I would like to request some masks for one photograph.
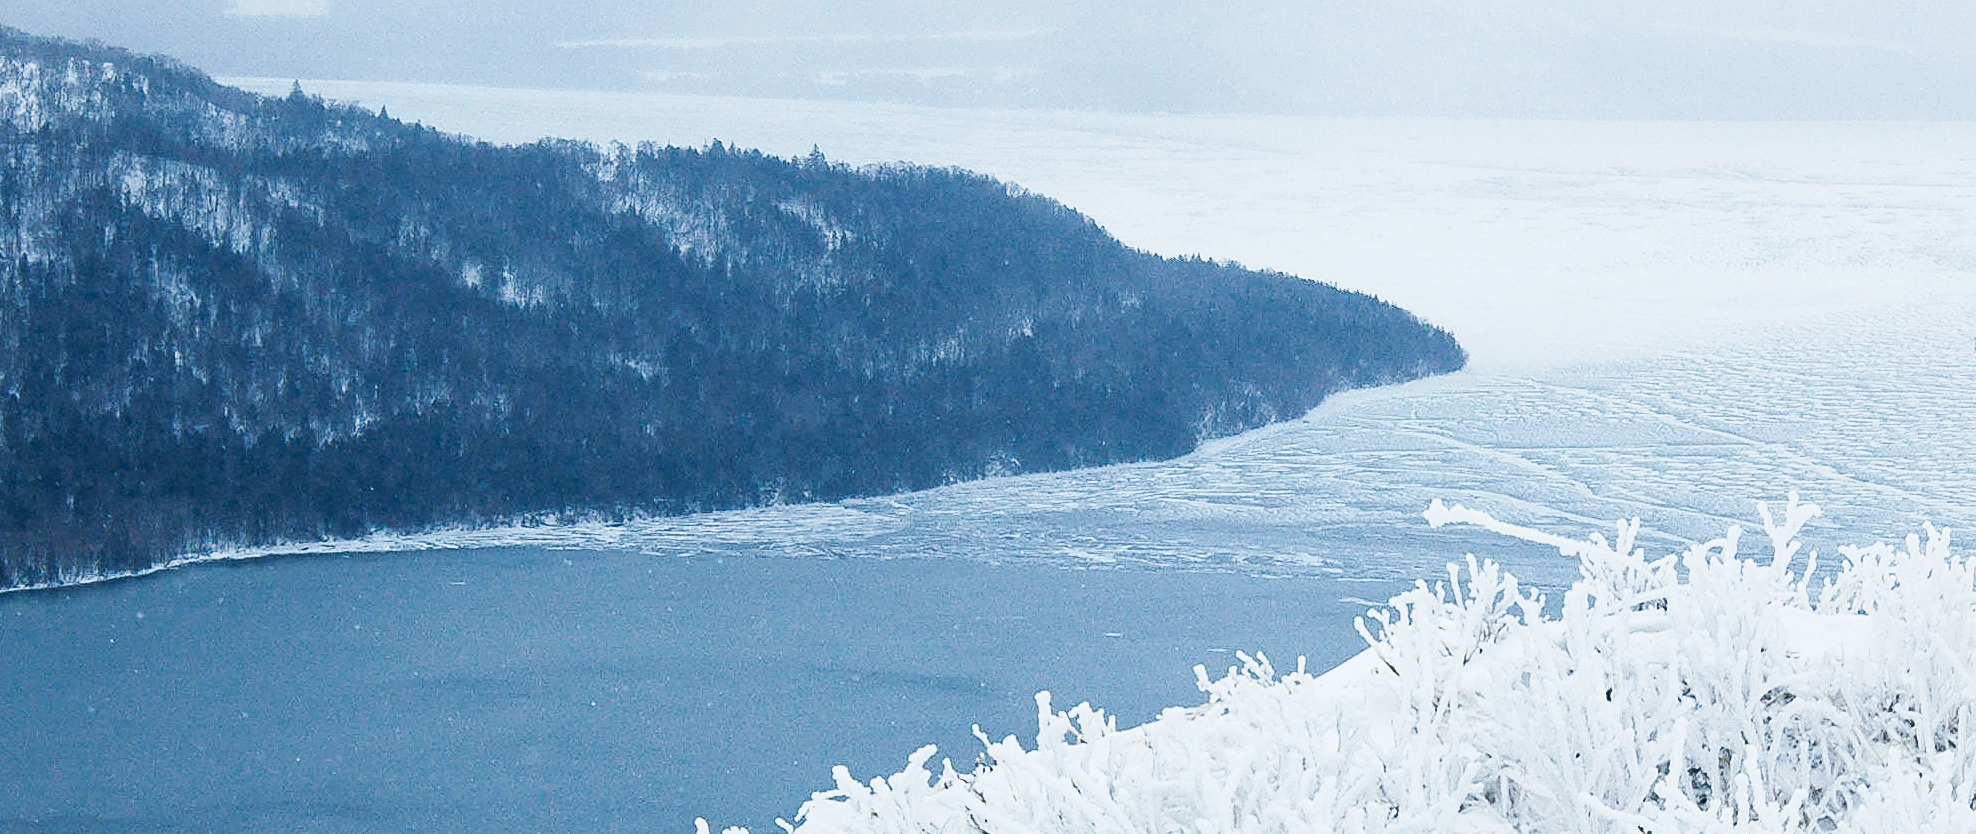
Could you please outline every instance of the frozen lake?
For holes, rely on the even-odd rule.
[[[969,723],[996,735],[1033,733],[1033,690],[1053,689],[1060,707],[1086,698],[1133,721],[1195,702],[1190,666],[1224,667],[1238,648],[1324,665],[1357,650],[1351,616],[1466,551],[1499,556],[1540,584],[1564,580],[1561,562],[1536,550],[1427,528],[1418,513],[1437,496],[1570,536],[1641,515],[1663,550],[1754,520],[1753,502],[1796,489],[1828,512],[1805,536],[1812,548],[1902,536],[1926,520],[1968,531],[1976,504],[1976,126],[1957,124],[1620,124],[1177,118],[1005,113],[305,82],[305,89],[503,142],[577,130],[584,138],[732,144],[862,163],[901,159],[972,167],[1062,199],[1142,248],[1228,258],[1377,293],[1452,329],[1476,355],[1470,373],[1334,398],[1302,420],[1219,441],[1180,461],[977,482],[903,496],[615,525],[441,533],[344,544],[345,558],[274,559],[194,568],[98,587],[0,598],[16,661],[0,674],[0,700],[24,720],[0,730],[16,792],[0,799],[0,830],[688,830],[692,816],[759,827],[829,784],[829,765],[847,762],[862,779],[894,772],[923,740],[970,761]]]

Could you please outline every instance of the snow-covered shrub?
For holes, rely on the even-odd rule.
[[[1431,524],[1471,524],[1553,546],[1580,560],[1582,572],[1555,616],[1495,564],[1470,557],[1433,588],[1421,582],[1359,625],[1369,650],[1322,676],[1278,672],[1260,655],[1216,681],[1197,668],[1208,702],[1127,730],[1084,704],[1060,714],[1039,694],[1040,730],[1034,748],[984,738],[985,762],[972,773],[927,770],[934,749],[921,749],[901,774],[863,784],[839,767],[836,791],[818,794],[798,815],[802,832],[987,832],[991,834],[1157,832],[1976,832],[1976,747],[1962,735],[1976,709],[1976,565],[1949,553],[1947,533],[1930,528],[1904,545],[1846,548],[1837,573],[1818,571],[1815,553],[1797,569],[1798,531],[1818,510],[1792,496],[1779,518],[1758,504],[1771,551],[1766,561],[1741,557],[1739,529],[1680,554],[1650,560],[1635,544],[1639,522],[1620,523],[1613,539],[1566,540],[1437,502],[1426,513]]]

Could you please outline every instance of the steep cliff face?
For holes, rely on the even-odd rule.
[[[903,490],[974,477],[1180,455],[1202,440],[1300,414],[1334,391],[1458,369],[1465,357],[1451,337],[1380,301],[1296,278],[1131,251],[1061,204],[968,172],[911,167],[853,170],[816,158],[792,162],[728,148],[610,147],[551,141],[520,147],[491,147],[299,94],[272,100],[223,87],[172,61],[0,31],[0,587],[131,568],[211,545],[354,534],[381,527],[474,522],[533,512],[668,512]]]

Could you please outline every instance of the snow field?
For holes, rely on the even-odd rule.
[[[1637,546],[1638,520],[1579,542],[1500,522],[1478,511],[1434,503],[1429,523],[1471,525],[1555,547],[1578,560],[1580,575],[1555,611],[1492,562],[1469,557],[1432,588],[1422,582],[1359,622],[1368,650],[1326,674],[1278,673],[1264,657],[1248,657],[1218,680],[1197,668],[1208,702],[1124,731],[1088,704],[1054,712],[1047,693],[1039,694],[1040,730],[1032,748],[1012,738],[990,742],[972,772],[927,768],[936,751],[925,747],[896,775],[861,783],[837,768],[836,787],[803,805],[793,831],[821,832],[1964,832],[1976,829],[1976,749],[1962,737],[1976,711],[1976,562],[1950,554],[1948,533],[1931,528],[1903,544],[1843,548],[1836,572],[1802,551],[1798,533],[1819,510],[1792,497],[1778,513],[1759,503],[1769,556],[1743,556],[1741,529],[1656,559]]]

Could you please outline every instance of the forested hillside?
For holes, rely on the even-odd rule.
[[[0,588],[134,569],[213,546],[360,534],[377,528],[484,522],[532,513],[665,513],[907,490],[976,477],[1182,455],[1204,439],[1299,415],[1333,392],[1458,369],[1465,355],[1450,336],[1379,300],[1288,276],[1131,251],[1066,206],[974,173],[908,166],[853,170],[822,159],[784,160],[731,148],[603,147],[556,141],[501,148],[295,93],[277,100],[226,88],[173,61],[0,30]]]

